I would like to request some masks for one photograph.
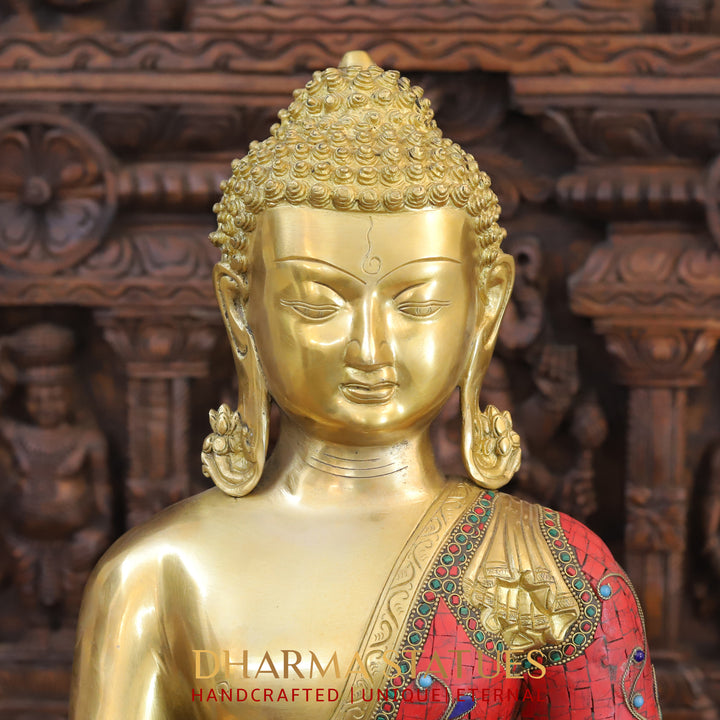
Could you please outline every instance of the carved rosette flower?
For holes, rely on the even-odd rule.
[[[50,274],[70,267],[91,253],[98,245],[113,218],[117,202],[112,159],[105,147],[84,127],[69,119],[44,113],[17,113],[0,120],[0,156],[3,160],[0,169],[0,262],[11,268],[25,272]]]
[[[478,414],[474,420],[474,429],[473,436],[477,439],[473,449],[473,458],[476,465],[484,476],[493,480],[503,478],[508,482],[520,466],[521,456],[520,436],[513,431],[511,417],[508,411],[501,412],[494,406],[488,405],[485,411]]]

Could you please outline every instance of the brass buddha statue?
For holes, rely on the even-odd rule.
[[[342,720],[485,717],[656,718],[658,711],[640,611],[627,579],[599,539],[575,520],[495,491],[510,479],[520,460],[519,442],[506,412],[479,409],[479,393],[513,284],[513,261],[500,250],[499,206],[487,176],[460,147],[442,136],[423,92],[397,73],[374,67],[363,53],[349,53],[339,67],[315,73],[262,142],[252,143],[246,157],[235,162],[216,209],[219,227],[210,239],[223,250],[213,278],[239,378],[239,409],[211,411],[212,431],[202,449],[203,470],[218,487],[176,504],[121,538],[102,559],[86,589],[78,632],[71,710],[73,720],[176,720],[188,718],[270,718]],[[470,479],[444,477],[436,466],[427,427],[458,385],[461,389],[463,456]],[[282,410],[278,443],[266,463],[269,395]]]

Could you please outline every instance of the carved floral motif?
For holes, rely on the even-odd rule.
[[[44,274],[51,274],[69,266],[91,253],[99,244],[114,215],[116,203],[115,185],[111,159],[103,147],[86,129],[63,117],[36,113],[20,113],[0,119],[0,155],[3,159],[0,175],[0,260],[8,266],[18,270]]]
[[[626,541],[633,551],[669,551],[678,552],[685,549],[685,527],[686,501],[687,491],[683,488],[666,488],[630,487],[627,491],[627,528]]]

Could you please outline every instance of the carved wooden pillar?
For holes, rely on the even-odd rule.
[[[126,487],[126,506],[128,526],[133,526],[150,517],[164,507],[190,495],[190,469],[193,465],[188,458],[189,399],[191,379],[207,376],[209,353],[216,341],[220,325],[217,312],[198,310],[193,312],[152,314],[146,309],[142,314],[135,311],[98,313],[98,318],[107,340],[124,362],[128,380],[127,394],[129,465]]]
[[[627,470],[625,493],[626,523],[626,566],[645,612],[649,644],[673,667],[664,673],[661,661],[658,674],[667,676],[672,692],[684,694],[679,705],[695,705],[693,717],[716,717],[703,694],[695,690],[693,671],[665,652],[681,647],[680,626],[687,527],[688,502],[692,480],[686,465],[686,405],[688,388],[704,384],[704,368],[720,336],[720,253],[710,239],[677,226],[617,225],[611,228],[608,241],[595,249],[583,267],[570,281],[572,309],[578,314],[595,318],[595,328],[605,336],[608,349],[616,360],[620,381],[629,387]]]

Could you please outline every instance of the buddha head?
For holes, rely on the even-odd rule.
[[[214,274],[216,291],[233,350],[240,388],[237,412],[225,406],[211,413],[212,430],[203,447],[203,470],[223,491],[238,497],[255,486],[265,463],[269,393],[289,419],[311,435],[348,445],[389,445],[428,427],[458,385],[461,389],[464,461],[473,480],[486,487],[498,487],[506,482],[519,464],[519,443],[506,413],[479,410],[479,392],[513,283],[513,260],[499,249],[505,232],[497,225],[500,209],[488,178],[470,155],[441,134],[424,93],[397,72],[374,67],[364,53],[348,53],[339,67],[318,72],[273,125],[269,139],[251,144],[247,156],[232,163],[232,176],[222,184],[223,197],[216,207],[219,227],[210,238],[223,252]]]

